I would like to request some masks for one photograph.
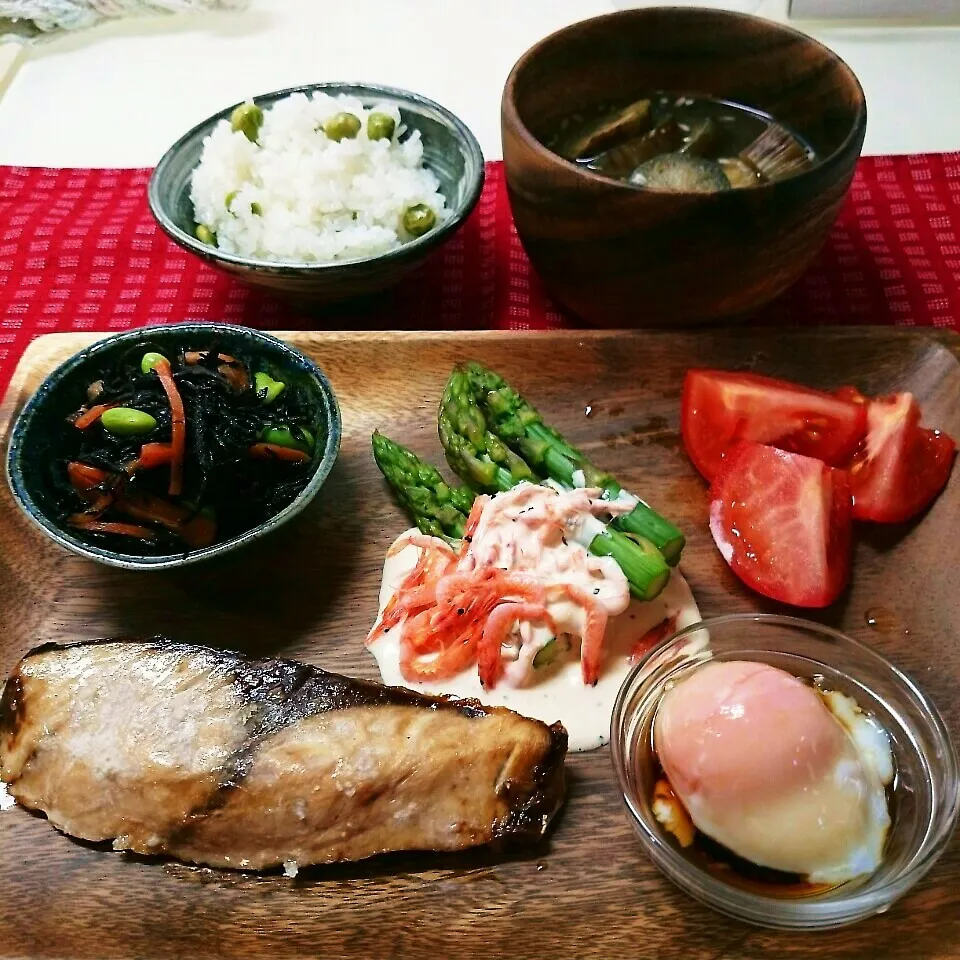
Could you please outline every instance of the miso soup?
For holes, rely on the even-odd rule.
[[[698,96],[686,96],[660,92],[620,107],[608,105],[587,114],[570,114],[545,140],[546,146],[563,157],[602,175],[634,186],[663,191],[708,193],[737,188],[746,188],[783,179],[808,170],[819,161],[813,149],[800,135],[764,112],[728,101]]]

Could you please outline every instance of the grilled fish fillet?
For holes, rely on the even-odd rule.
[[[11,794],[25,807],[41,811],[63,832],[91,841],[113,840],[114,848],[221,867],[263,869],[292,861],[298,865],[350,861],[396,850],[458,850],[502,839],[540,837],[563,801],[567,734],[559,723],[550,727],[502,708],[429,696],[336,675],[312,666],[276,659],[256,661],[218,650],[157,639],[145,642],[97,641],[69,646],[44,645],[25,656],[7,682],[0,705],[0,770]]]

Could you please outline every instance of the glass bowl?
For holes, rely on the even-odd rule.
[[[725,914],[757,925],[788,929],[814,929],[841,926],[887,910],[929,871],[949,843],[960,809],[957,756],[944,723],[934,705],[909,677],[868,647],[827,626],[791,617],[762,614],[739,614],[720,617],[689,626],[651,650],[628,675],[614,705],[611,732],[612,758],[629,814],[646,853],[669,878],[690,895]],[[822,687],[852,696],[863,711],[878,719],[890,738],[896,769],[891,806],[892,821],[882,865],[873,874],[809,896],[788,899],[746,890],[709,872],[688,859],[652,814],[651,799],[657,771],[650,744],[652,726],[665,686],[712,659],[762,661],[805,679],[821,678]]]

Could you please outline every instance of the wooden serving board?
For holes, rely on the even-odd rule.
[[[909,389],[919,396],[929,422],[960,437],[960,370],[956,335],[859,328],[846,330],[705,332],[687,335],[640,333],[295,333],[285,337],[324,367],[343,407],[343,450],[327,484],[308,512],[279,533],[233,557],[177,572],[134,573],[110,569],[66,553],[39,534],[15,508],[5,484],[0,494],[0,665],[4,672],[40,641],[158,633],[258,654],[300,658],[340,672],[375,678],[374,662],[361,643],[373,619],[384,550],[407,524],[372,463],[368,437],[378,427],[437,463],[442,460],[435,425],[435,405],[453,362],[472,356],[502,371],[564,432],[689,533],[683,566],[705,615],[778,607],[746,591],[727,570],[707,533],[707,489],[682,452],[677,431],[683,371],[693,365],[746,368],[830,388],[851,382],[870,394]],[[664,879],[642,853],[623,808],[606,749],[569,759],[569,801],[553,833],[539,848],[523,852],[390,856],[354,865],[302,871],[296,879],[212,871],[128,855],[72,841],[20,808],[0,814],[0,954],[6,957],[148,958],[253,957],[597,958],[621,957],[702,960],[753,958],[937,958],[960,957],[960,848],[956,842],[920,886],[886,914],[839,931],[805,935],[767,932],[725,918],[694,902]],[[956,477],[926,518],[907,528],[863,531],[856,550],[853,588],[820,618],[888,654],[929,691],[955,732],[960,726],[960,597],[960,477]],[[98,335],[60,334],[42,337],[27,350],[0,412],[2,432],[47,371]]]

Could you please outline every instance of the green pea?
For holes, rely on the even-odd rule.
[[[163,362],[168,362],[165,356],[157,352],[146,352],[141,359],[141,371],[145,374],[151,372],[159,364]]]
[[[408,208],[403,215],[402,222],[404,230],[414,237],[420,237],[433,228],[436,222],[436,215],[432,208],[421,202]]]
[[[251,203],[250,210],[252,214],[256,216],[261,216],[263,211],[261,205],[255,201]]]
[[[210,228],[202,224],[198,224],[195,230],[195,234],[198,240],[207,245],[216,245],[216,235]]]
[[[262,441],[269,444],[301,450],[308,452],[313,449],[315,441],[312,433],[305,428],[299,428],[304,440],[296,438],[289,426],[276,426],[265,428],[261,435]]]
[[[356,115],[346,112],[340,112],[328,118],[322,125],[323,132],[331,139],[338,142],[344,139],[354,139],[361,129],[361,122]]]
[[[394,119],[390,115],[380,112],[372,112],[367,119],[367,135],[370,140],[391,139],[394,135],[396,124]]]
[[[258,372],[254,374],[255,388],[255,392],[259,395],[265,391],[265,393],[261,398],[263,402],[268,404],[273,402],[280,394],[284,390],[286,385],[283,382],[275,380],[268,374],[264,372]]]
[[[101,417],[101,423],[108,432],[118,436],[135,436],[149,433],[157,427],[157,420],[147,412],[132,408],[116,407],[104,411]]]
[[[224,203],[226,208],[229,209],[234,199],[236,198],[238,191],[235,190],[230,192],[226,195]]]
[[[248,101],[236,107],[232,112],[230,118],[231,130],[243,133],[250,142],[256,142],[259,130],[264,118],[263,110],[252,101]]]

